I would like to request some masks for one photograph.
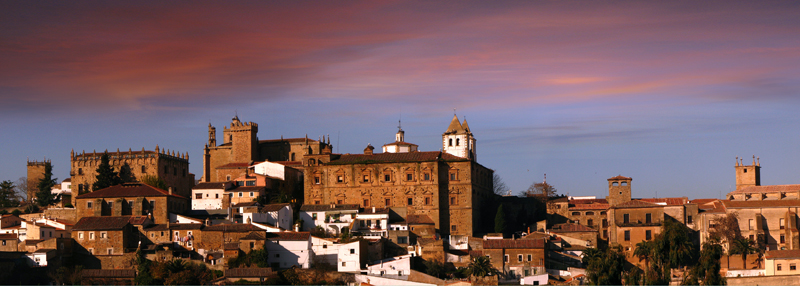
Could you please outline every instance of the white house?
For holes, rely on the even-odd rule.
[[[373,262],[367,266],[368,274],[372,275],[381,276],[406,276],[410,274],[411,266],[411,259],[412,255],[402,255]]]
[[[250,167],[254,169],[253,172],[256,174],[277,178],[281,180],[285,180],[286,166],[282,165],[282,164],[266,161],[252,166]]]
[[[388,237],[388,231],[389,209],[381,208],[379,209],[373,208],[367,208],[356,214],[356,220],[351,231],[357,232],[366,238],[373,238]]]
[[[225,195],[225,191],[233,188],[234,186],[232,182],[207,182],[203,183],[199,183],[192,188],[192,210],[223,209],[223,198]]]
[[[55,186],[51,189],[51,193],[54,195],[71,195],[71,178],[66,178],[68,179],[63,180],[60,185]]]
[[[246,223],[247,221],[266,224],[281,228],[285,230],[292,230],[293,218],[292,216],[293,212],[291,206],[287,202],[282,204],[271,204],[261,207],[258,212],[242,212],[242,218]]]
[[[327,231],[337,235],[341,233],[343,228],[348,228],[348,230],[352,227],[352,223],[354,222],[359,210],[359,205],[355,204],[341,204],[319,205],[313,205],[307,204],[302,206],[299,215],[301,220],[303,220],[303,230],[312,230],[319,226]]]
[[[353,242],[340,245],[339,248],[337,262],[337,272],[343,272],[360,273],[363,267],[365,268],[367,260],[367,251],[368,245],[366,241],[358,240]]]
[[[56,255],[56,249],[39,249],[32,253],[26,253],[28,265],[31,267],[46,267],[48,264],[48,260],[53,259]]]
[[[266,248],[269,255],[269,261],[273,268],[282,269],[288,268],[294,266],[298,266],[302,268],[309,268],[311,255],[311,236],[309,232],[268,232],[266,235]]]
[[[322,238],[311,236],[312,252],[312,264],[319,263],[326,263],[332,266],[337,266],[338,260],[339,249],[342,244],[336,243],[334,239]]]
[[[277,232],[288,231],[271,225],[258,223],[256,222],[251,222],[252,225],[262,229],[266,231],[267,232]]]

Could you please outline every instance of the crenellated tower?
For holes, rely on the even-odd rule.
[[[736,190],[752,186],[760,186],[760,160],[753,155],[753,160],[752,165],[745,165],[742,158],[736,157],[736,163],[735,167],[736,173]]]

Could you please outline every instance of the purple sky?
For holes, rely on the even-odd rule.
[[[0,181],[25,176],[25,159],[52,158],[59,181],[69,176],[69,150],[151,150],[158,146],[190,155],[191,170],[199,179],[208,121],[221,130],[236,112],[242,120],[259,123],[259,139],[330,135],[336,152],[360,153],[369,142],[376,147],[392,141],[401,114],[407,141],[418,144],[423,151],[437,150],[455,107],[460,118],[466,117],[478,141],[478,162],[497,171],[516,194],[546,176],[562,194],[606,196],[607,178],[618,175],[631,176],[634,197],[686,196],[690,198],[719,197],[734,186],[734,157],[761,157],[763,184],[799,184],[797,163],[800,157],[800,5],[795,2],[674,2],[469,1],[267,2],[58,2],[4,1],[0,3],[0,120],[5,152],[0,153]]]

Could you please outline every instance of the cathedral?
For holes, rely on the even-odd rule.
[[[455,115],[443,134],[441,151],[419,151],[416,144],[405,142],[405,133],[400,127],[395,138],[395,142],[384,145],[381,153],[374,153],[374,146],[368,145],[362,154],[334,154],[326,147],[319,153],[308,153],[303,156],[305,204],[356,204],[364,208],[390,208],[399,214],[428,217],[442,235],[473,235],[477,233],[490,232],[491,224],[486,218],[493,218],[495,213],[488,213],[493,196],[492,187],[493,170],[480,165],[476,159],[476,142],[465,119],[462,124]]]

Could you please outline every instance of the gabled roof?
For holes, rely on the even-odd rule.
[[[441,160],[444,161],[468,161],[470,160],[438,151],[425,151],[423,152],[391,153],[363,154],[348,154],[342,155],[337,159],[335,159],[325,164],[330,165],[361,164],[380,163],[407,162],[433,162]]]
[[[205,231],[213,231],[234,232],[241,232],[260,231],[264,230],[251,224],[220,224],[218,225],[208,226],[203,229]]]
[[[454,116],[450,123],[445,132],[447,134],[456,134],[465,133],[466,131],[463,126],[459,121],[459,120],[455,114],[454,115]]]
[[[201,182],[203,183],[199,183],[193,187],[192,188],[193,190],[206,189],[224,189],[226,184],[228,184],[228,182]]]
[[[435,224],[433,220],[427,215],[408,215],[406,219],[407,223],[410,224]]]
[[[306,241],[310,239],[310,232],[270,232],[266,234],[266,239],[273,241]]]
[[[748,193],[770,193],[793,192],[800,192],[800,184],[791,184],[789,185],[781,185],[759,186],[751,186],[730,192],[729,194]]]
[[[608,179],[608,181],[617,180],[632,180],[632,178],[619,175]]]
[[[99,217],[84,217],[79,220],[73,228],[73,231],[94,230],[122,230],[126,225],[130,224],[131,218],[137,218],[139,217],[123,216],[101,216]]]
[[[678,206],[687,204],[689,201],[687,197],[678,197],[676,198],[646,198],[638,199],[645,202],[646,202],[658,204],[659,203],[665,204],[669,206]]]
[[[486,249],[543,249],[545,246],[545,239],[516,239],[518,240],[510,239],[488,239],[483,241],[483,248]]]
[[[264,213],[278,211],[286,207],[290,205],[287,203],[277,203],[275,204],[269,204],[262,207],[260,211]]]
[[[250,164],[249,162],[237,162],[233,163],[229,163],[221,166],[215,167],[218,169],[242,169],[247,168],[251,165]]]
[[[390,146],[394,145],[401,146],[419,146],[416,144],[405,142],[399,142],[395,141],[397,142],[388,143],[383,145],[384,146]]]
[[[305,204],[299,209],[302,211],[322,211],[345,210],[354,210],[358,211],[360,205],[354,204],[336,204],[332,205],[328,204],[318,204],[320,205],[312,204]]]
[[[647,202],[640,200],[633,200],[613,206],[613,208],[638,208],[657,207],[663,207],[663,205],[659,205],[654,203]]]
[[[577,224],[567,223],[563,223],[565,224],[558,224],[553,226],[550,231],[553,232],[559,233],[576,232],[597,232],[597,230],[591,228],[583,225]]]
[[[242,240],[264,240],[266,239],[264,231],[252,231],[247,235],[239,239]]]
[[[143,183],[126,183],[117,185],[80,195],[76,197],[77,199],[98,198],[108,198],[131,197],[167,197],[186,198],[175,194],[170,195],[169,192]]]

